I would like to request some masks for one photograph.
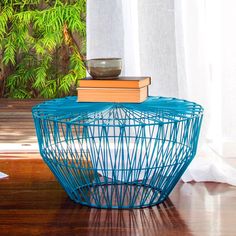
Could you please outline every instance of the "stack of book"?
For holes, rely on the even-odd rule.
[[[140,103],[146,100],[148,96],[148,87],[151,83],[151,77],[119,77],[116,79],[110,80],[104,79],[100,79],[96,80],[89,77],[81,80],[79,88],[77,88],[78,94],[78,102],[121,102]]]

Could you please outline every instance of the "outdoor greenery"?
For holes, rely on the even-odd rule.
[[[79,79],[85,76],[85,67],[83,61],[85,55],[86,17],[86,0],[1,0],[0,7],[0,97],[25,98],[33,98],[38,97],[51,98],[64,96],[73,93],[73,89],[77,86]]]

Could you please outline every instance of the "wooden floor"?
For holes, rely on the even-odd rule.
[[[39,159],[35,159],[25,158],[8,159],[0,158],[0,170],[10,175],[4,179],[0,179],[0,235],[68,235],[98,235],[106,236],[110,235],[114,236],[147,235],[200,235],[198,236],[236,235],[236,226],[235,222],[236,212],[236,189],[226,184],[203,183],[187,184],[179,183],[176,187],[167,201],[163,204],[150,208],[146,208],[139,210],[102,210],[81,206],[75,203],[70,200],[54,178],[44,163]]]
[[[2,151],[0,154],[0,171],[4,172],[10,176],[4,179],[0,179],[0,236],[17,235],[17,236],[26,235],[80,235],[125,236],[136,235],[140,236],[159,235],[167,235],[180,236],[184,235],[215,236],[219,235],[236,236],[236,188],[225,184],[207,183],[179,183],[171,194],[169,199],[163,204],[150,208],[146,208],[138,210],[102,210],[86,207],[76,204],[69,199],[64,191],[57,182],[47,167],[42,161],[38,153],[34,153],[26,150],[19,152]],[[20,104],[16,103],[5,102],[0,101],[0,142],[3,144],[34,144],[36,141],[30,111],[32,105],[39,101],[29,101]],[[13,132],[18,132],[19,136],[14,136]]]

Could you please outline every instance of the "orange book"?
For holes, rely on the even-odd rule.
[[[78,102],[119,102],[140,103],[144,101],[145,101],[148,95],[148,86],[145,86],[141,88],[97,88],[85,87],[87,88],[81,87],[77,88],[78,94]]]
[[[147,86],[151,84],[151,78],[149,77],[119,77],[116,79],[94,79],[90,77],[88,77],[81,80],[80,81],[79,87],[82,88],[84,87],[89,88],[141,88]]]

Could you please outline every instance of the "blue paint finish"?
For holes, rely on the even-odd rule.
[[[66,97],[66,98],[50,100],[33,107],[32,111],[41,154],[44,160],[72,200],[83,205],[100,208],[120,208],[124,209],[145,207],[158,204],[164,201],[172,190],[196,154],[198,140],[203,114],[203,108],[195,103],[180,99],[160,97],[149,97],[144,103],[80,103],[76,102],[77,97]]]

